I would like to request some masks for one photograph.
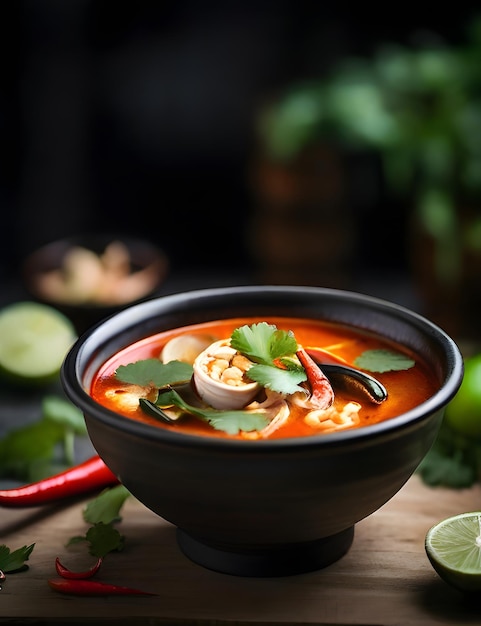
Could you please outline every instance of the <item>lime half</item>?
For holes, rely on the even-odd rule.
[[[62,314],[52,307],[34,302],[19,302],[7,306],[0,310],[0,374],[12,381],[28,384],[39,384],[52,382],[59,373],[63,360],[76,338],[76,334],[73,324]]]
[[[472,592],[481,590],[481,511],[464,513],[446,519],[434,525],[426,534],[425,545],[427,555],[434,569],[443,580],[461,591]]]

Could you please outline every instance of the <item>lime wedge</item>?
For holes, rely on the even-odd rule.
[[[0,374],[10,381],[28,384],[46,384],[53,381],[58,376],[63,360],[76,338],[76,333],[72,323],[62,314],[52,307],[42,304],[28,301],[15,303],[7,306],[0,310]]]
[[[425,547],[427,555],[434,569],[443,580],[459,590],[466,592],[481,591],[481,511],[475,512],[463,513],[446,519],[436,524],[427,532],[425,540]]]

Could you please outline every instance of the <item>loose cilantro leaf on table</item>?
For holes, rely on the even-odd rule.
[[[104,557],[111,552],[120,551],[124,548],[125,538],[112,524],[106,524],[102,522],[98,522],[87,529],[85,535],[72,537],[67,543],[67,547],[71,547],[83,543],[87,544],[89,554],[96,557]]]
[[[112,524],[107,524],[100,522],[87,529],[86,538],[89,544],[89,553],[93,556],[100,557],[104,557],[111,552],[120,551],[124,548],[125,538]]]
[[[192,365],[181,361],[172,361],[165,363],[155,358],[151,358],[124,365],[118,367],[115,373],[115,377],[122,382],[144,386],[153,386],[162,388],[174,383],[188,380],[191,378],[193,371]]]
[[[124,544],[124,536],[115,528],[114,524],[122,520],[120,513],[123,506],[130,493],[122,484],[103,490],[99,495],[88,503],[83,511],[83,518],[90,526],[84,535],[72,537],[66,545],[70,546],[84,542],[88,544],[90,554],[99,557],[104,557],[110,552],[123,550]]]
[[[26,545],[12,552],[5,544],[0,545],[0,571],[6,574],[24,570],[28,568],[27,562],[36,544],[34,543],[27,546]]]
[[[120,513],[122,507],[126,499],[130,496],[130,492],[121,484],[104,490],[94,499],[87,504],[83,512],[84,520],[89,523],[94,524],[101,522],[106,524],[119,521],[121,520]]]
[[[415,365],[415,361],[398,352],[384,349],[376,349],[372,350],[368,350],[364,352],[354,360],[354,365],[367,371],[381,373],[391,371],[400,371],[410,369]]]

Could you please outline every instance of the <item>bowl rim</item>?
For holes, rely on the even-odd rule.
[[[463,357],[455,341],[441,328],[420,314],[401,305],[373,296],[343,289],[305,286],[277,285],[238,285],[240,286],[206,288],[159,296],[130,306],[102,320],[86,331],[77,339],[64,359],[60,375],[61,383],[67,396],[88,417],[125,433],[175,446],[224,451],[228,449],[249,452],[272,450],[288,450],[294,448],[332,448],[352,442],[361,443],[380,437],[395,436],[398,430],[413,427],[444,407],[455,395],[461,383],[464,371]],[[447,365],[447,374],[442,386],[427,400],[400,415],[378,423],[359,428],[324,434],[288,438],[257,440],[241,440],[218,437],[201,436],[166,430],[116,414],[93,400],[82,384],[81,359],[89,359],[88,350],[90,344],[99,341],[105,330],[109,329],[108,338],[121,332],[126,323],[131,327],[138,321],[146,319],[160,305],[173,306],[199,299],[245,295],[250,294],[306,295],[334,297],[352,305],[358,304],[401,319],[419,328],[445,350]],[[142,338],[126,342],[125,347]]]

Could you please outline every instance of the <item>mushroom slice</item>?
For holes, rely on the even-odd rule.
[[[216,340],[211,335],[197,334],[184,334],[170,339],[164,346],[160,356],[161,362],[166,363],[175,360],[177,360],[193,364],[197,356]]]
[[[255,397],[262,387],[257,383],[249,380],[247,373],[253,363],[238,353],[235,349],[230,346],[230,339],[214,342],[198,355],[193,364],[193,378],[196,390],[201,398],[210,406],[216,409],[234,410],[246,407]]]
[[[127,384],[124,386],[106,390],[105,396],[118,407],[119,410],[134,411],[139,407],[139,401],[141,397],[149,400],[154,400],[157,392],[152,388],[131,384]]]

